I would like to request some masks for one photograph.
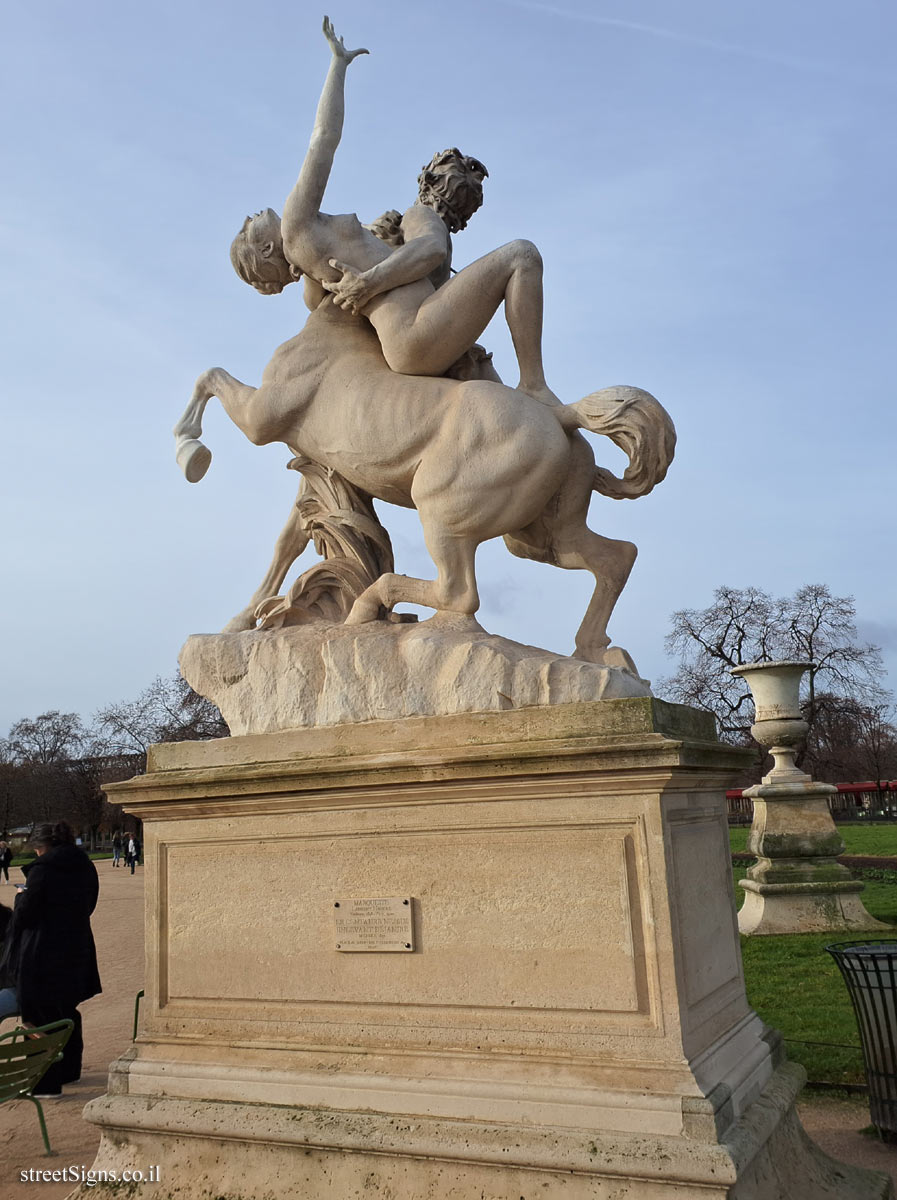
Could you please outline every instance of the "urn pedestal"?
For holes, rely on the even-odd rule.
[[[751,1011],[744,993],[723,794],[745,753],[717,743],[710,715],[646,698],[332,727],[153,748],[146,775],[110,789],[145,824],[148,950],[145,1029],[110,1073],[109,1092],[85,1111],[104,1131],[96,1169],[159,1163],[160,1183],[140,1185],[142,1200],[387,1197],[391,1200],[622,1199],[841,1200],[892,1196],[885,1177],[834,1163],[806,1139],[793,1109],[802,1073],[782,1060],[780,1039]]]
[[[751,733],[760,744],[770,748],[775,767],[759,784],[743,792],[754,802],[754,815],[747,847],[758,859],[741,882],[746,895],[738,917],[740,932],[753,935],[810,932],[876,931],[891,928],[869,915],[859,895],[865,888],[836,857],[844,852],[844,844],[830,813],[828,798],[838,790],[833,785],[816,782],[794,765],[795,751],[809,729],[801,713],[799,694],[800,679],[811,664],[800,662],[761,662],[734,668],[732,674],[743,677],[753,692],[756,714]]]

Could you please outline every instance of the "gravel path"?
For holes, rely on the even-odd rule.
[[[82,1119],[83,1105],[105,1091],[108,1064],[130,1045],[135,995],[143,985],[143,867],[132,877],[125,868],[113,869],[109,860],[97,863],[101,882],[100,899],[93,923],[104,992],[82,1006],[85,1046],[84,1068],[81,1083],[67,1086],[62,1100],[43,1102],[54,1157],[45,1158],[35,1108],[26,1100],[0,1105],[0,1195],[5,1200],[62,1200],[73,1188],[69,1182],[20,1182],[20,1171],[91,1167],[99,1140],[99,1130]],[[862,1098],[843,1100],[824,1097],[800,1104],[799,1109],[805,1128],[829,1154],[845,1161],[891,1172],[897,1186],[897,1149],[860,1133],[869,1123],[868,1109]],[[0,900],[11,904],[14,890],[0,884]],[[3,1031],[14,1027],[11,1019],[3,1024]]]

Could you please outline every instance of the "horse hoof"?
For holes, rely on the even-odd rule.
[[[182,437],[177,440],[176,453],[177,462],[187,480],[192,483],[197,482],[203,478],[211,462],[212,456],[210,451],[197,439]]]
[[[355,601],[343,624],[350,626],[355,626],[376,621],[380,614],[380,603],[376,600],[365,600],[363,596]]]

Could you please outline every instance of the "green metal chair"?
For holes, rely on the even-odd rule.
[[[72,1032],[73,1021],[67,1019],[28,1029],[20,1027],[0,1036],[0,1103],[20,1099],[30,1100],[37,1108],[41,1132],[47,1156],[52,1154],[41,1104],[31,1093],[52,1063],[61,1060],[63,1049]]]

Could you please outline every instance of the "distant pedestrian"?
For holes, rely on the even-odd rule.
[[[0,841],[0,875],[2,875],[4,884],[9,883],[9,868],[11,864],[13,855],[11,849],[6,841]]]
[[[127,854],[127,860],[130,866],[130,871],[132,875],[135,873],[135,867],[139,863],[142,846],[139,839],[136,834],[132,834],[129,839]]]
[[[122,837],[120,831],[116,830],[113,836],[112,842],[113,858],[113,868],[119,867],[122,853]]]

